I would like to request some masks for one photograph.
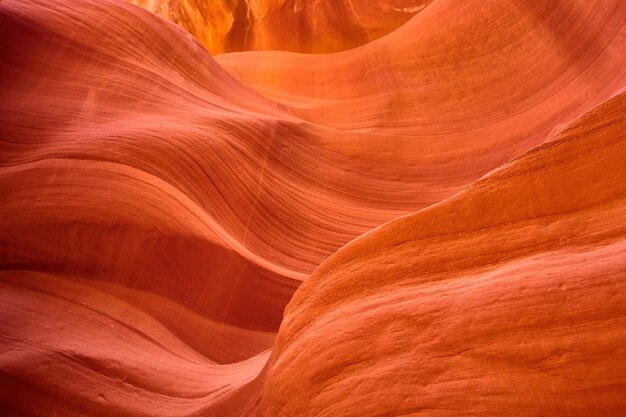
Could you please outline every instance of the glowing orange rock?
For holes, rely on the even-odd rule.
[[[324,53],[353,48],[385,35],[404,23],[416,13],[425,8],[432,0],[389,0],[373,2],[369,0],[216,0],[209,1],[188,0],[126,0],[173,21],[197,38],[212,54],[248,50],[285,50],[299,52]]]

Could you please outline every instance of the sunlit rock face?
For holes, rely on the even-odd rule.
[[[626,296],[624,292],[626,236],[626,175],[625,94],[621,94],[578,118],[551,141],[500,167],[453,197],[437,205],[389,223],[347,245],[325,261],[299,289],[287,309],[261,397],[261,416],[357,415],[405,415],[453,416],[458,415],[597,415],[620,415],[626,403],[622,393],[626,384],[626,367],[620,359],[626,352]]]
[[[176,23],[195,37],[213,54],[249,50],[284,50],[297,52],[324,53],[339,51],[359,46],[389,33],[426,7],[433,0],[209,0],[127,0],[132,3],[158,14]]]
[[[493,0],[258,2],[142,2],[143,9],[122,0],[0,0],[0,416],[460,416],[619,416],[626,407],[626,200],[626,3],[619,1],[507,1]]]

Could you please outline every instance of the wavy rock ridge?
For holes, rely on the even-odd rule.
[[[436,0],[429,4],[381,2],[214,3],[200,15],[219,27],[223,15],[236,33],[241,7],[260,7],[273,16],[258,20],[248,43],[230,44],[215,34],[215,49],[197,33],[213,33],[214,28],[173,18],[200,5],[180,2],[141,4],[187,27],[210,50],[276,49],[338,53],[311,55],[282,51],[231,53],[212,58],[198,41],[171,22],[120,0],[1,0],[0,11],[0,414],[20,416],[218,416],[547,415],[592,416],[619,415],[626,405],[621,394],[626,387],[624,309],[625,140],[626,4],[619,1],[572,2]],[[389,18],[373,11],[402,9]]]
[[[361,415],[525,415],[619,415],[625,407],[626,369],[621,360],[626,352],[626,300],[624,293],[626,231],[623,220],[626,213],[626,173],[625,94],[620,95],[581,117],[550,142],[501,167],[452,198],[417,213],[389,223],[347,245],[323,263],[299,289],[287,309],[263,391],[261,409],[267,416],[332,416],[358,408]],[[328,345],[319,350],[319,340],[323,337]]]

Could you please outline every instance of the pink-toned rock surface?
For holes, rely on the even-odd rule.
[[[120,0],[1,0],[0,11],[0,415],[205,416],[565,415],[619,415],[624,405],[626,330],[624,242],[625,125],[626,5],[620,1],[571,2],[435,0],[402,26],[370,12],[391,2],[351,2],[364,27],[379,27],[392,32],[349,50],[350,19],[323,22],[343,51],[324,55],[251,51],[211,57],[198,41],[171,22]],[[287,14],[262,30],[280,39],[306,25],[300,18],[349,3],[304,2],[275,9]],[[335,45],[319,33],[311,32],[316,45]],[[211,3],[233,14],[233,4]],[[273,48],[302,50],[285,43]]]

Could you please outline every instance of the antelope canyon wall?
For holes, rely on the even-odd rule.
[[[213,54],[247,50],[285,50],[297,52],[314,52],[321,53],[334,52],[359,46],[389,33],[426,7],[433,0],[208,0],[127,0],[173,21],[193,35]]]
[[[626,23],[626,2],[619,0],[316,0],[129,0],[0,0],[0,416],[288,417],[309,416],[626,416]]]

